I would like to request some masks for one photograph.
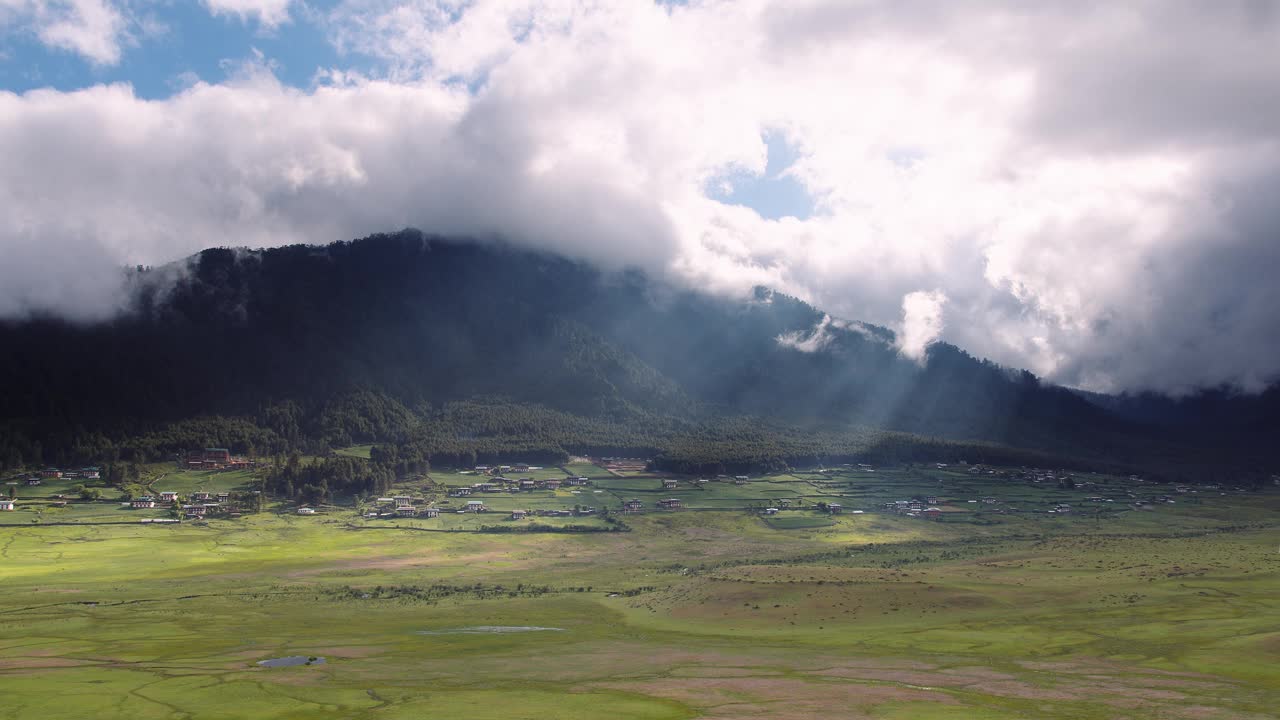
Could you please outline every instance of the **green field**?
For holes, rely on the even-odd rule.
[[[369,521],[340,506],[307,518],[282,505],[235,520],[144,526],[115,500],[48,508],[51,487],[18,487],[19,509],[0,518],[0,718],[816,718],[1132,718],[1274,718],[1280,690],[1280,492],[1243,493],[1230,488],[1185,493],[1120,478],[1076,476],[1090,485],[1069,489],[1023,477],[929,467],[785,474],[738,485],[685,478],[671,491],[655,479],[570,469],[594,477],[595,487],[482,495],[495,513]],[[509,510],[617,505],[633,496],[648,510],[624,518],[629,531],[572,534],[480,531],[487,526],[606,525],[599,517],[506,520]],[[173,473],[155,481],[156,489],[229,489],[250,479],[229,473]],[[440,489],[478,482],[477,476],[435,471],[403,490],[460,505]],[[893,514],[883,504],[932,495],[945,511],[938,521]],[[325,658],[323,664],[262,668],[257,661],[288,656]],[[765,518],[757,508],[783,498],[797,507]],[[658,512],[654,501],[679,496],[691,510]],[[836,502],[865,514],[826,515],[816,503]],[[1072,513],[1049,513],[1059,502],[1072,505]]]

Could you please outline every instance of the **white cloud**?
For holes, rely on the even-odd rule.
[[[944,326],[943,310],[947,300],[946,295],[938,291],[914,291],[902,298],[902,308],[903,318],[897,338],[898,349],[903,355],[919,362],[923,362],[929,345],[937,340],[941,334]]]
[[[0,274],[0,313],[38,306],[85,312],[82,298],[40,296],[30,274],[45,266],[38,246],[83,249],[69,256],[118,262],[160,262],[205,246],[323,242],[412,225],[434,232],[495,235],[616,266],[629,263],[714,292],[739,292],[760,283],[799,295],[837,316],[896,326],[905,314],[904,352],[919,352],[934,336],[1056,381],[1104,389],[1181,389],[1225,382],[1253,389],[1280,375],[1280,331],[1272,319],[1280,294],[1271,275],[1280,264],[1280,215],[1267,198],[1280,187],[1280,131],[1265,119],[1280,113],[1280,21],[1246,3],[1205,9],[1195,4],[869,2],[752,0],[677,5],[539,0],[347,0],[328,15],[326,25],[339,47],[384,59],[385,77],[371,80],[336,68],[311,92],[281,87],[259,61],[224,85],[197,84],[166,101],[142,101],[122,87],[0,96],[0,156],[16,160],[0,167],[0,245],[21,250]],[[817,208],[811,218],[771,220],[707,197],[709,182],[732,173],[763,174],[769,132],[782,133],[799,156],[787,174],[805,185]],[[927,321],[944,296],[948,323],[936,327]]]
[[[235,16],[241,21],[246,23],[255,18],[263,29],[272,29],[290,21],[290,6],[294,4],[294,0],[202,0],[211,14]]]
[[[32,31],[41,43],[51,48],[73,52],[98,65],[115,65],[120,61],[123,46],[129,41],[127,18],[116,5],[108,0],[0,0],[0,29],[10,26],[26,27]]]

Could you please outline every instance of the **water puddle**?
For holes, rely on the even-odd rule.
[[[472,626],[467,627],[448,629],[419,631],[415,634],[424,635],[484,634],[496,634],[550,631],[563,632],[563,628],[531,626]]]
[[[304,665],[317,665],[325,663],[325,658],[321,657],[307,656],[290,656],[286,657],[276,658],[256,662],[257,665],[267,667],[286,667]]]

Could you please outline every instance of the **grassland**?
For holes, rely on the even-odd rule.
[[[854,470],[779,475],[746,483],[681,477],[675,489],[663,489],[659,478],[569,466],[595,480],[592,487],[483,496],[499,510],[617,505],[623,498],[681,497],[691,510],[628,515],[629,533],[549,534],[466,532],[508,521],[498,515],[443,514],[439,519],[364,520],[347,507],[304,518],[281,506],[240,519],[181,525],[97,524],[95,518],[135,517],[114,501],[39,509],[51,489],[19,487],[19,520],[0,527],[0,718],[751,718],[1271,718],[1280,700],[1280,491],[1180,493],[1121,478],[1089,478],[1083,489],[949,468]],[[937,522],[885,512],[884,502],[932,494],[946,511]],[[474,475],[437,471],[405,488],[423,496],[478,481]],[[228,475],[166,477],[155,484],[214,490],[247,480]],[[291,655],[325,657],[325,664],[267,669],[257,661]],[[800,505],[768,518],[753,509],[781,498]],[[555,628],[525,632],[448,632],[483,626]],[[816,510],[821,501],[866,513],[829,515]],[[54,512],[79,513],[95,509],[72,524],[53,524]],[[589,518],[537,518],[538,523],[602,521]],[[1073,505],[1071,514],[1049,513],[1059,502]]]

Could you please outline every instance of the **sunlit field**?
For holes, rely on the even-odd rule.
[[[483,496],[493,513],[369,520],[341,505],[304,517],[281,505],[236,519],[157,526],[136,521],[165,511],[122,509],[117,498],[49,507],[58,484],[18,488],[19,509],[0,517],[0,717],[17,718],[743,718],[1270,718],[1280,700],[1280,491],[1245,492],[1227,488],[1186,492],[1118,477],[1083,477],[1092,485],[1063,490],[1057,484],[948,468],[837,470],[747,480],[680,477],[675,488],[663,488],[659,477],[617,477],[597,467],[566,468],[593,478],[591,486]],[[510,510],[577,506],[609,507],[621,524],[609,532],[556,533],[494,532],[493,528],[574,523],[607,527],[601,517],[509,519]],[[155,488],[232,489],[250,480],[246,474],[184,473],[155,479]],[[406,487],[425,503],[449,500],[444,489],[478,482],[476,476],[442,471]],[[939,519],[895,514],[884,504],[933,495]],[[643,513],[618,515],[622,499],[642,499]],[[656,500],[681,497],[687,509],[661,512]],[[293,656],[303,664],[265,668],[259,661]],[[794,508],[761,514],[786,499]],[[817,508],[841,503],[840,515]]]

